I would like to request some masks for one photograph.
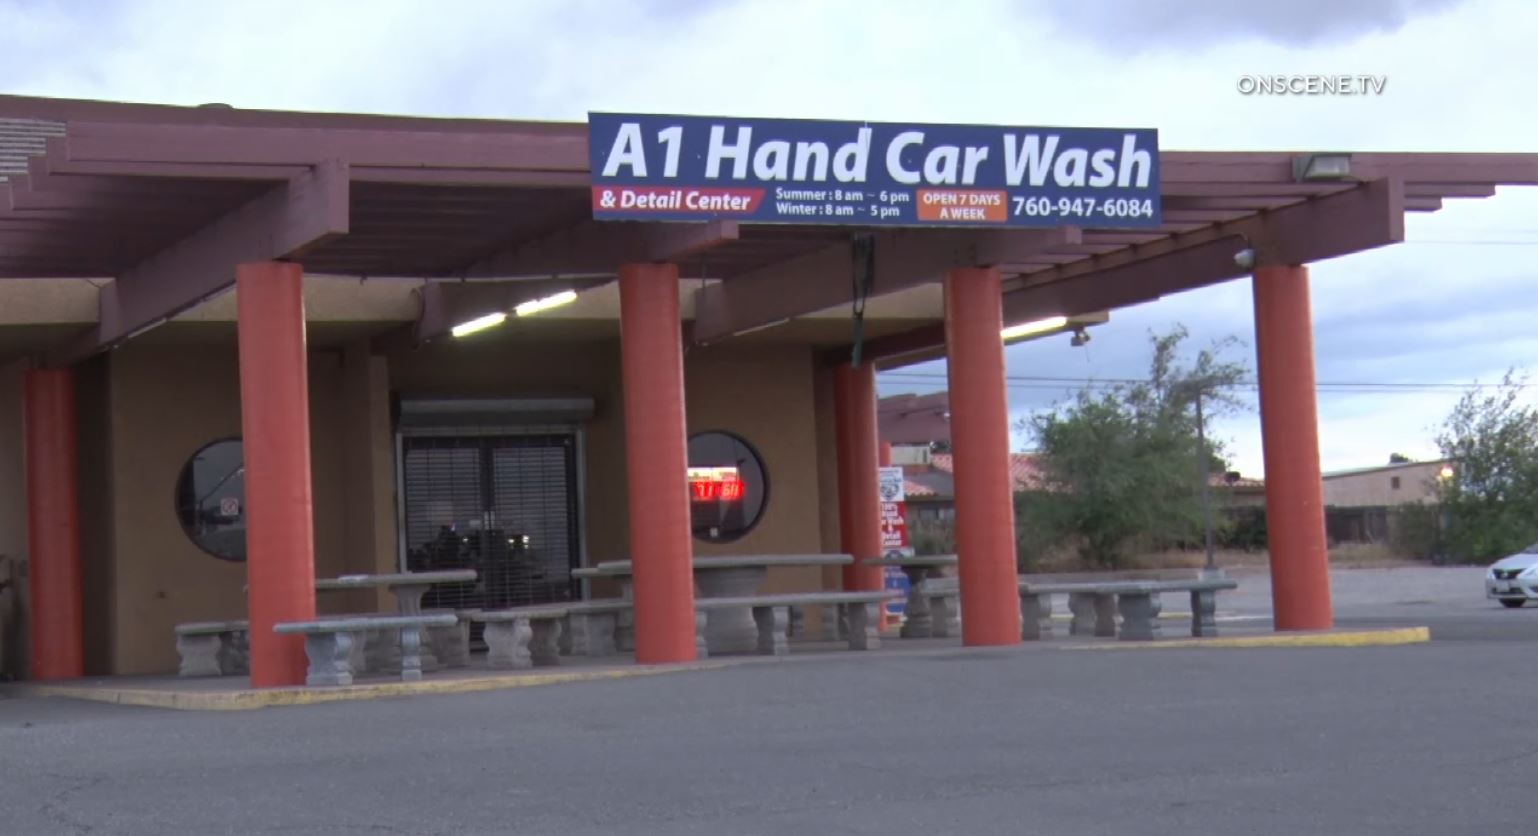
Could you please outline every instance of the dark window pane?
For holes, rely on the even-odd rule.
[[[688,458],[692,525],[695,538],[711,542],[730,542],[745,536],[761,519],[768,497],[768,483],[766,469],[757,451],[741,437],[726,432],[704,432],[691,437],[688,443]]]
[[[183,529],[194,543],[214,556],[227,560],[242,561],[246,560],[244,470],[242,442],[236,438],[212,442],[197,451],[183,467],[176,488],[176,511]]]

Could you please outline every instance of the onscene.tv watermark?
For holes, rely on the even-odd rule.
[[[1387,75],[1357,74],[1246,74],[1239,76],[1237,83],[1238,92],[1243,95],[1308,96],[1349,96],[1382,95],[1386,89]]]

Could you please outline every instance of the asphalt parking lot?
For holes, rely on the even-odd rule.
[[[1382,648],[1086,650],[1024,649],[831,655],[778,664],[496,692],[224,713],[175,712],[53,700],[0,699],[0,834],[749,834],[820,833],[1125,834],[1437,834],[1530,829],[1526,800],[1538,771],[1538,735],[1525,731],[1524,714],[1538,688],[1538,608],[1508,611],[1482,599],[1477,570],[1391,570],[1423,574],[1336,575],[1337,607],[1343,626],[1430,625],[1432,644]],[[1233,611],[1264,607],[1263,579],[1243,578]]]

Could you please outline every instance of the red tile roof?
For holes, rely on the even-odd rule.
[[[954,497],[954,461],[952,453],[932,453],[928,465],[903,465],[906,496],[912,498],[935,499],[949,499]],[[1030,453],[1012,453],[1010,466],[1014,490],[1039,490],[1045,486],[1045,478],[1038,455]],[[1230,485],[1224,474],[1213,474],[1211,483],[1214,487],[1247,492],[1264,489],[1264,480],[1242,477]]]
[[[945,453],[934,453],[929,465],[904,465],[905,493],[911,497],[950,498],[954,496],[954,474],[953,455]],[[1026,490],[1040,487],[1043,480],[1035,455],[1027,453],[1013,453],[1010,459],[1012,483],[1015,490]]]

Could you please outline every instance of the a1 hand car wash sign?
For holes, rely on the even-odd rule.
[[[1151,129],[1055,128],[906,124],[592,113],[589,122],[593,215],[600,220],[700,221],[730,219],[752,222],[870,226],[1150,227],[1160,225],[1158,133]]]

